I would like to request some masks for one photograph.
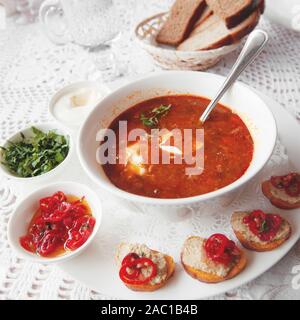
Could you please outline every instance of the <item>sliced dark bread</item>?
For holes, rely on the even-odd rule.
[[[265,10],[265,0],[260,0],[258,5],[259,11],[260,9],[261,14],[263,14]]]
[[[222,23],[222,19],[218,16],[214,14],[212,14],[204,21],[201,24],[195,25],[195,27],[191,33],[189,38],[190,38],[197,34],[206,30],[206,29],[210,29],[211,27],[215,25],[220,24],[221,21]]]
[[[250,16],[258,7],[262,14],[264,10],[264,0],[206,0],[207,4],[213,11],[216,14],[225,21],[225,23],[228,28],[232,28],[238,25],[248,17]]]
[[[171,9],[170,14],[167,20],[158,34],[156,40],[158,43],[176,46],[185,40],[189,35],[198,19],[200,18],[206,6],[205,0],[177,0],[174,4]]]
[[[215,49],[223,46],[232,44],[238,41],[243,37],[249,33],[255,28],[259,21],[261,11],[257,10],[250,15],[250,16],[237,26],[231,29],[228,29],[225,23],[221,18],[214,14],[206,19],[206,20],[193,31],[191,36],[176,48],[179,50],[184,51],[195,51]]]
[[[213,11],[207,6],[206,6],[202,14],[195,24],[193,29],[194,29],[203,23],[207,18],[213,14]]]

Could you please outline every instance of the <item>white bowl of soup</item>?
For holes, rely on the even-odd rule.
[[[113,92],[98,104],[85,121],[80,130],[77,150],[80,161],[87,174],[100,186],[119,197],[139,205],[147,212],[185,213],[186,209],[209,204],[228,205],[239,194],[246,183],[257,175],[267,162],[273,151],[276,141],[277,132],[274,117],[262,99],[244,84],[237,83],[227,92],[204,125],[200,123],[199,118],[210,100],[224,81],[224,77],[208,73],[188,71],[171,71],[152,75],[131,83]],[[152,147],[156,132],[162,132],[157,139],[158,147],[149,151],[147,163],[141,149],[141,145],[136,142],[147,141],[144,146]],[[137,136],[136,141],[129,134],[135,129],[145,132],[142,139]],[[175,140],[174,129],[179,129],[182,133],[181,139]],[[158,148],[159,160],[153,161],[151,156]],[[126,123],[126,133],[122,134],[120,130],[120,123]],[[162,158],[167,151],[170,161],[163,163]],[[188,168],[198,168],[199,172],[190,172]],[[124,141],[130,137],[125,148]],[[191,136],[184,134],[190,130]],[[104,153],[104,144],[108,149]],[[187,153],[188,149],[190,158],[186,157]],[[118,139],[122,136],[123,140]]]

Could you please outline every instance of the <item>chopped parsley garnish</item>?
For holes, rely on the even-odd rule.
[[[268,231],[269,228],[268,227],[267,221],[265,220],[264,219],[261,225],[259,233],[260,231],[260,233],[264,233],[264,232]]]
[[[4,147],[0,147],[2,150],[2,164],[6,166],[10,172],[20,177],[34,177],[45,173],[53,169],[57,166],[67,157],[69,150],[69,144],[65,136],[57,134],[53,130],[46,133],[32,126],[33,137],[29,138],[25,138],[24,134],[20,133],[21,139],[17,142],[13,142],[9,141],[8,146]]]
[[[169,111],[171,107],[171,105],[160,105],[160,106],[153,109],[151,111],[148,115],[146,115],[143,113],[141,114],[140,119],[145,126],[150,127],[157,127],[157,126],[159,123],[160,118],[166,115]]]

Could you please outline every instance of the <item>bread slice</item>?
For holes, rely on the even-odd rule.
[[[231,225],[234,232],[236,236],[243,246],[247,249],[260,252],[271,251],[281,246],[284,242],[288,240],[291,234],[291,230],[292,230],[291,226],[287,220],[283,220],[282,226],[280,230],[280,237],[276,239],[269,241],[262,241],[254,235],[251,235],[251,231],[249,229],[247,225],[243,224],[243,218],[251,212],[234,212],[231,217]]]
[[[235,261],[233,266],[226,275],[221,275],[203,270],[192,266],[186,263],[185,262],[185,257],[186,253],[185,249],[189,244],[190,241],[199,240],[205,240],[199,237],[192,236],[187,239],[184,244],[181,254],[181,262],[185,271],[192,277],[202,282],[211,283],[216,283],[231,279],[237,275],[246,267],[247,261],[245,254],[241,248],[240,250],[241,254],[238,259]]]
[[[258,5],[259,11],[260,9],[261,14],[263,14],[265,10],[265,0],[260,0]]]
[[[175,263],[172,257],[167,255],[164,256],[167,264],[167,270],[168,270],[166,279],[160,283],[158,284],[153,285],[149,284],[137,285],[130,285],[126,284],[127,287],[132,290],[135,291],[151,292],[159,289],[166,285],[167,281],[173,276],[175,269]],[[157,251],[152,251],[155,252]]]
[[[190,38],[199,33],[211,28],[213,26],[219,24],[217,23],[221,23],[221,25],[224,25],[220,17],[212,13],[212,14],[203,21],[201,22],[203,23],[199,23],[196,25],[191,33],[189,38]]]
[[[153,284],[149,283],[144,284],[140,285],[128,284],[124,283],[128,288],[134,291],[136,291],[151,292],[159,289],[166,285],[169,279],[173,276],[175,269],[175,263],[172,257],[168,255],[163,254],[157,251],[150,249],[144,245],[141,245],[135,244],[135,246],[140,246],[147,249],[148,256],[150,253],[150,256],[159,254],[162,255],[165,260],[166,264],[166,272],[164,280],[158,283]],[[116,259],[119,266],[121,266],[121,263],[124,257],[124,251],[122,254],[122,250],[129,245],[125,243],[121,243],[117,251],[116,255]],[[127,252],[126,251],[125,255],[129,253],[126,248]]]
[[[275,188],[269,180],[262,182],[262,190],[263,194],[267,197],[274,206],[281,209],[285,209],[289,210],[292,209],[300,208],[300,197],[293,197],[289,195],[283,190]]]
[[[213,11],[207,6],[206,6],[202,14],[195,24],[193,28],[194,29],[201,25],[207,18],[213,14]]]
[[[232,28],[238,25],[243,21],[254,11],[258,8],[263,12],[264,10],[264,0],[206,0],[207,4],[213,11],[217,15],[223,20],[228,28]]]
[[[156,40],[158,43],[176,46],[178,45],[188,37],[198,19],[200,18],[206,6],[205,0],[177,0],[174,4],[171,9],[170,14],[167,20],[158,34]]]
[[[259,10],[257,10],[240,24],[234,28],[230,29],[227,28],[224,22],[221,18],[214,14],[209,17],[193,31],[190,37],[181,44],[179,45],[177,49],[183,51],[195,51],[215,49],[223,46],[232,44],[238,41],[253,30],[259,22],[260,14]]]

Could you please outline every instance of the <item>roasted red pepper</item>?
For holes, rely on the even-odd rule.
[[[52,256],[56,253],[61,255],[61,251],[68,250],[75,250],[85,243],[93,231],[96,221],[91,215],[88,206],[83,203],[84,198],[78,199],[75,201],[68,200],[68,198],[63,192],[59,191],[51,196],[40,199],[40,205],[37,213],[33,218],[30,224],[27,235],[20,238],[20,243],[23,248],[29,251],[34,252],[42,256]]]
[[[124,283],[134,285],[140,285],[145,284],[152,280],[157,274],[157,266],[151,259],[143,257],[141,259],[136,253],[130,253],[123,259],[121,267],[119,273],[120,278]],[[143,270],[147,269],[147,272],[150,272],[149,275],[145,276],[143,274]]]
[[[270,180],[272,184],[275,188],[285,190],[285,192],[289,195],[293,197],[299,196],[300,194],[300,174],[293,172],[283,176],[272,176]]]
[[[137,259],[139,259],[140,258],[138,254],[134,253],[129,253],[129,254],[125,256],[122,262],[122,265],[131,263]]]
[[[206,253],[209,258],[215,262],[223,264],[227,266],[228,265],[232,262],[234,258],[240,255],[240,251],[239,250],[233,241],[228,239],[225,235],[221,234],[214,234],[208,238],[205,242],[204,247]]]
[[[265,241],[269,241],[273,239],[276,235],[278,231],[280,228],[282,222],[282,218],[278,215],[274,214],[267,214],[265,213],[261,210],[255,210],[248,215],[244,217],[243,222],[243,223],[247,224],[251,232],[257,236],[260,240]]]
[[[71,250],[74,250],[78,248],[84,244],[92,233],[94,226],[96,222],[94,218],[90,216],[82,216],[84,217],[80,217],[76,220],[75,220],[73,228],[68,231],[69,236],[65,244],[65,247]]]

